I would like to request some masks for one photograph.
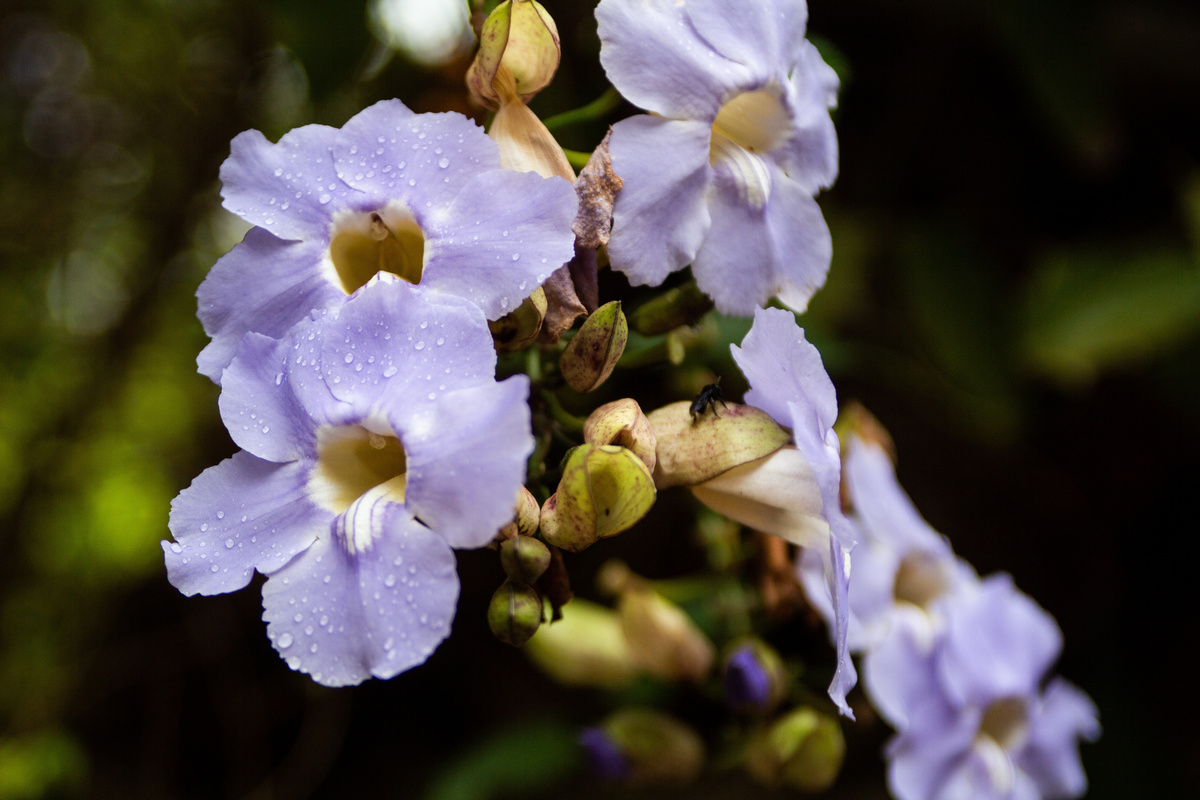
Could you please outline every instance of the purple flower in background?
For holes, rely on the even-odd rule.
[[[251,331],[278,338],[315,308],[335,308],[379,272],[389,272],[434,291],[470,299],[491,320],[511,311],[575,253],[572,225],[577,200],[566,180],[500,169],[498,146],[479,127],[457,113],[415,114],[395,99],[366,108],[339,129],[314,124],[295,129],[273,144],[254,129],[234,137],[231,156],[220,169],[225,207],[257,226],[215,265],[198,292],[200,318],[212,341],[198,357],[199,371],[217,382],[245,333]]]
[[[1040,683],[1061,649],[1061,635],[1053,619],[1013,585],[1007,574],[985,579],[975,591],[965,593],[946,605],[947,625],[933,654],[925,662],[932,671],[926,695],[908,712],[908,726],[889,744],[889,786],[899,800],[932,800],[946,798],[1045,800],[1080,796],[1087,788],[1077,749],[1079,739],[1094,740],[1100,733],[1095,706],[1081,690],[1057,678],[1040,690]]]
[[[382,275],[339,308],[300,323],[281,341],[253,333],[245,336],[224,375],[219,405],[223,420],[242,451],[202,474],[173,501],[169,527],[176,541],[163,543],[169,580],[186,595],[223,593],[245,587],[255,570],[270,576],[262,589],[268,637],[290,666],[329,686],[356,684],[371,676],[387,678],[423,661],[448,634],[459,590],[452,549],[485,546],[511,515],[532,443],[525,376],[494,381],[495,353],[480,309],[464,300],[414,289]]]
[[[847,438],[842,467],[842,489],[851,509],[849,516],[859,540],[854,552],[854,574],[848,590],[850,617],[847,641],[849,651],[863,653],[864,687],[875,708],[891,725],[902,729],[906,723],[905,711],[914,699],[928,694],[929,658],[944,621],[940,608],[958,592],[974,586],[978,580],[972,568],[954,555],[947,541],[926,523],[898,483],[891,460],[882,447],[853,434]],[[825,582],[822,560],[808,550],[800,555],[799,577],[812,604],[833,624],[834,616]]]
[[[722,312],[747,315],[773,297],[801,312],[824,282],[832,253],[830,235],[814,196],[837,178],[837,138],[828,110],[835,106],[838,78],[804,37],[808,11],[803,0],[764,0],[747,4],[718,0],[603,0],[597,8],[602,63],[611,82],[628,100],[652,113],[616,123],[610,145],[613,169],[625,181],[614,208],[614,225],[608,250],[613,267],[625,273],[633,284],[659,285],[669,273],[691,264],[696,280]]]
[[[751,385],[744,402],[765,411],[780,424],[791,428],[794,445],[764,459],[730,471],[704,485],[693,487],[693,492],[705,503],[734,519],[813,550],[820,557],[825,585],[834,613],[833,633],[839,664],[829,692],[844,714],[851,715],[845,697],[858,678],[847,650],[849,611],[847,594],[850,570],[850,552],[856,543],[852,526],[842,512],[839,493],[841,468],[838,437],[832,428],[837,416],[836,392],[815,347],[806,340],[792,313],[779,309],[759,309],[741,347],[731,345],[732,356]],[[712,484],[745,479],[749,473],[783,461],[796,477],[785,496],[774,500],[793,506],[776,510],[770,517],[740,518],[737,510],[710,497]]]

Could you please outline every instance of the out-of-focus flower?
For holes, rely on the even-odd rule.
[[[808,11],[804,0],[769,0],[737,4],[722,0],[603,0],[597,8],[602,63],[612,83],[627,99],[652,113],[633,117],[614,125],[611,149],[613,168],[625,183],[616,200],[614,226],[608,250],[613,267],[625,273],[634,284],[660,285],[669,273],[690,264],[699,285],[724,313],[748,314],[773,297],[800,311],[824,282],[832,251],[830,235],[813,195],[833,183],[837,172],[837,141],[829,110],[835,105],[839,78],[804,37]]]
[[[915,676],[927,670],[922,680],[930,690],[907,711],[908,725],[888,747],[890,788],[900,800],[970,797],[984,800],[1066,798],[1082,795],[1087,788],[1077,749],[1079,739],[1094,740],[1101,733],[1095,707],[1085,693],[1061,679],[1052,680],[1043,691],[1038,687],[1061,647],[1061,635],[1052,617],[1014,587],[1007,574],[985,579],[976,591],[960,596],[945,606],[947,626],[932,656],[906,665]]]
[[[378,273],[387,272],[430,290],[469,299],[491,320],[511,312],[575,252],[572,225],[577,203],[569,182],[501,169],[498,146],[475,124],[458,114],[415,114],[395,99],[366,108],[339,129],[314,124],[292,130],[273,145],[254,129],[234,137],[231,155],[221,169],[225,207],[257,226],[216,264],[198,291],[199,315],[212,341],[198,357],[200,371],[217,382],[245,332],[251,331],[278,338],[315,308],[335,308]]]
[[[525,646],[525,651],[532,661],[553,678],[563,684],[617,689],[629,685],[640,673],[622,628],[621,620],[615,610],[576,597],[562,609],[562,620],[542,627]]]
[[[758,781],[769,786],[784,785],[807,792],[821,792],[832,786],[840,771],[845,756],[845,741],[839,724],[835,718],[818,713],[814,709],[805,707],[794,710],[760,732],[748,745],[746,755],[746,770]]]
[[[699,499],[730,518],[813,550],[820,557],[834,622],[831,628],[839,662],[828,692],[844,715],[852,716],[845,698],[858,679],[848,652],[850,552],[856,542],[852,526],[841,510],[840,492],[841,467],[838,438],[832,427],[838,414],[835,390],[815,347],[807,342],[792,313],[779,309],[759,309],[741,347],[731,346],[734,359],[751,385],[744,399],[792,431],[792,445],[753,462],[737,467],[692,489]]]
[[[329,686],[356,684],[371,676],[387,678],[424,661],[448,633],[459,589],[452,549],[486,546],[509,518],[532,446],[526,377],[494,382],[495,353],[480,310],[463,299],[414,290],[393,277],[381,276],[338,309],[299,324],[282,341],[249,333],[225,373],[219,405],[222,417],[241,453],[201,474],[173,503],[169,526],[176,541],[163,543],[169,580],[185,594],[215,595],[245,587],[255,570],[269,576],[262,593],[269,638],[290,666]]]
[[[684,784],[696,778],[704,764],[705,753],[702,740],[690,727],[659,711],[647,708],[625,708],[614,713],[583,740],[594,755],[602,753],[606,767],[623,763],[614,754],[623,756],[624,771],[612,770],[608,775],[639,785]]]
[[[760,714],[767,712],[782,700],[787,690],[787,680],[782,661],[777,653],[760,640],[754,639],[742,642],[729,651],[723,663],[722,678],[727,704],[735,710]]]

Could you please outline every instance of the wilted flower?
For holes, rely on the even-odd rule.
[[[614,226],[608,250],[612,265],[636,284],[660,285],[669,273],[690,264],[698,284],[724,313],[748,314],[773,297],[800,311],[825,281],[832,250],[829,232],[813,196],[837,177],[837,141],[829,111],[835,104],[838,78],[804,36],[808,10],[803,0],[764,0],[747,4],[718,0],[603,0],[597,8],[602,63],[612,83],[628,100],[652,113],[627,119],[614,126],[611,147],[613,169],[625,183],[616,200]]]
[[[889,786],[899,800],[928,800],[963,797],[997,800],[1008,797],[1034,800],[1080,796],[1087,788],[1077,749],[1079,739],[1094,740],[1101,733],[1092,701],[1081,691],[1062,679],[1054,679],[1042,691],[1041,680],[1061,649],[1061,635],[1052,617],[1014,587],[1007,574],[985,579],[978,590],[947,604],[948,625],[932,657],[907,665],[931,690],[908,712],[908,725],[889,746]]]
[[[169,527],[176,541],[163,543],[169,578],[184,594],[219,594],[245,587],[255,570],[269,576],[262,593],[269,638],[290,666],[329,686],[356,684],[371,676],[388,678],[424,660],[448,634],[459,590],[452,547],[481,547],[510,517],[532,443],[525,376],[494,382],[495,354],[481,313],[464,299],[435,295],[436,303],[424,301],[422,292],[382,275],[339,309],[298,324],[283,341],[247,334],[224,375],[220,404],[222,416],[241,452],[202,474],[173,501]]]
[[[575,194],[567,181],[501,169],[498,146],[471,121],[457,114],[415,114],[395,99],[366,108],[339,129],[314,124],[292,130],[273,145],[254,129],[234,137],[231,156],[221,168],[225,207],[257,226],[216,264],[198,292],[200,317],[212,341],[198,357],[200,371],[218,383],[242,336],[249,330],[277,338],[316,308],[335,308],[381,271],[434,291],[467,298],[492,320],[512,311],[574,253]]]

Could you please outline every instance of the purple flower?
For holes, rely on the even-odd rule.
[[[622,780],[628,777],[631,771],[629,759],[621,748],[602,727],[597,726],[583,729],[576,738],[586,755],[592,774],[600,779],[611,781]]]
[[[1036,800],[1079,796],[1087,789],[1077,750],[1079,739],[1094,740],[1100,733],[1095,706],[1081,690],[1057,678],[1040,690],[1040,682],[1061,649],[1061,635],[1053,619],[1013,585],[1007,574],[985,579],[975,591],[960,594],[945,607],[948,621],[924,673],[928,691],[910,710],[907,725],[888,747],[890,789],[901,800],[963,798]]]
[[[290,666],[329,686],[356,684],[371,676],[388,678],[423,661],[448,634],[459,590],[452,549],[486,545],[510,517],[532,443],[525,377],[494,382],[495,353],[480,309],[464,300],[415,289],[381,275],[345,305],[297,324],[282,341],[252,333],[245,336],[225,373],[219,404],[223,420],[242,451],[201,475],[173,501],[169,527],[176,541],[163,543],[170,582],[187,595],[224,593],[245,587],[256,570],[269,576],[262,593],[269,638]]]
[[[690,264],[698,284],[723,312],[747,315],[773,297],[800,311],[825,281],[832,250],[830,235],[813,195],[832,184],[837,174],[837,141],[829,109],[835,106],[838,78],[804,36],[808,10],[802,0],[764,0],[747,4],[716,0],[602,0],[597,9],[602,63],[612,84],[630,101],[652,113],[615,124],[610,146],[613,168],[625,183],[616,199],[614,225],[608,250],[612,265],[636,284],[658,285],[672,272]]]
[[[428,289],[469,299],[492,320],[516,308],[542,281],[573,256],[576,198],[568,181],[500,169],[498,146],[479,128],[459,114],[414,114],[397,100],[383,101],[357,114],[340,129],[315,124],[297,128],[272,145],[259,131],[247,130],[233,139],[231,155],[221,169],[225,207],[257,226],[217,263],[198,291],[200,320],[213,341],[198,356],[199,371],[218,383],[242,336],[252,330],[278,339],[315,308],[336,308],[378,272],[389,272]]]
[[[905,708],[928,692],[920,677],[928,672],[925,663],[945,622],[939,609],[957,592],[974,585],[978,581],[972,568],[954,555],[947,541],[926,523],[898,483],[891,460],[881,446],[852,434],[846,442],[841,489],[851,509],[849,517],[857,532],[853,578],[848,588],[850,617],[847,640],[849,651],[864,653],[864,687],[877,711],[896,728],[906,725]],[[825,587],[822,560],[809,551],[800,556],[799,577],[811,602],[832,625],[835,616]]]
[[[797,505],[776,516],[781,525],[773,529],[765,529],[760,521],[755,524],[761,529],[813,550],[819,556],[830,603],[834,610],[832,630],[838,656],[838,666],[829,693],[845,715],[852,716],[844,697],[858,679],[847,649],[849,619],[848,592],[851,550],[855,544],[855,533],[841,509],[840,494],[841,466],[838,437],[832,428],[837,416],[836,392],[815,347],[806,340],[792,313],[779,309],[757,309],[754,322],[741,347],[731,345],[732,356],[751,385],[744,402],[765,411],[781,424],[792,429],[794,446],[762,461],[786,459],[798,471],[792,494],[779,500]],[[692,489],[704,501],[702,492]]]
[[[727,703],[736,710],[751,711],[764,711],[769,708],[773,693],[772,678],[770,673],[752,644],[746,644],[736,649],[726,660],[722,677]]]

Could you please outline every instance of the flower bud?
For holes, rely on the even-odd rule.
[[[705,754],[702,740],[692,729],[659,711],[643,708],[627,708],[614,713],[600,727],[625,757],[629,766],[628,781],[634,784],[683,784],[695,779],[703,766]]]
[[[503,542],[500,547],[500,555],[503,568],[512,581],[532,585],[543,575],[550,565],[551,553],[544,543],[530,536],[518,535]]]
[[[653,473],[656,461],[656,438],[652,427],[635,400],[626,398],[602,405],[590,414],[584,424],[583,433],[586,442],[599,445],[617,445],[633,451],[646,465],[648,470]]]
[[[757,780],[769,786],[785,785],[805,792],[820,792],[831,786],[839,773],[845,753],[845,741],[837,720],[806,707],[794,711],[779,720],[756,737],[747,748],[746,759],[747,771]]]
[[[632,684],[638,673],[616,611],[576,597],[562,609],[562,619],[556,623],[542,627],[524,649],[530,659],[545,672],[561,684],[616,689]]]
[[[653,505],[656,494],[650,472],[634,452],[622,447],[584,444],[573,451],[567,460],[557,492],[548,499],[541,509],[541,535],[547,543],[572,552],[581,551],[599,539],[618,534],[631,527],[645,515]]]
[[[647,582],[637,577],[619,562],[611,562],[603,567],[596,580],[619,592],[617,609],[624,634],[635,662],[649,673],[663,680],[680,680],[698,682],[708,674],[714,659],[714,647],[708,638],[682,610],[650,588]]]
[[[547,300],[543,288],[539,287],[516,308],[517,309],[498,319],[487,323],[499,352],[512,352],[524,349],[538,339],[547,310]]]
[[[815,549],[820,552],[828,547],[829,525],[822,511],[822,499],[813,469],[803,454],[793,446],[786,446],[765,457],[739,465],[690,488],[694,495],[709,508],[744,525],[804,547]],[[662,450],[660,445],[659,456],[662,464]]]
[[[661,489],[677,485],[691,486],[702,483],[735,467],[761,458],[778,450],[791,439],[790,433],[775,422],[768,414],[754,407],[731,403],[721,409],[720,416],[707,415],[695,422],[689,411],[690,403],[685,400],[657,409],[647,416],[655,434],[657,463],[654,474],[656,488]]]
[[[619,301],[612,301],[599,308],[585,320],[580,330],[567,345],[559,361],[559,367],[567,383],[577,392],[586,393],[598,388],[610,375],[624,351],[628,335],[628,327]]]
[[[782,661],[775,651],[759,640],[754,639],[741,642],[727,653],[723,666],[722,679],[728,705],[736,711],[761,714],[769,711],[785,696],[787,683]]]
[[[515,521],[517,532],[523,536],[532,536],[538,529],[540,514],[540,504],[524,485],[518,489]]]
[[[602,727],[596,726],[581,731],[577,740],[584,751],[593,775],[603,780],[623,780],[629,777],[631,769],[629,760],[617,744]]]
[[[493,596],[488,609],[488,618],[489,626],[496,638],[505,643],[515,646],[521,646],[531,638],[541,625],[543,614],[542,600],[537,590],[531,586],[506,580]]]
[[[501,104],[502,98],[494,85],[497,74],[502,69],[510,74],[517,95],[523,103],[529,101],[552,80],[560,60],[559,36],[554,21],[542,5],[532,0],[505,0],[489,15],[480,32],[480,47],[467,75],[468,88],[476,101],[494,110]]]

